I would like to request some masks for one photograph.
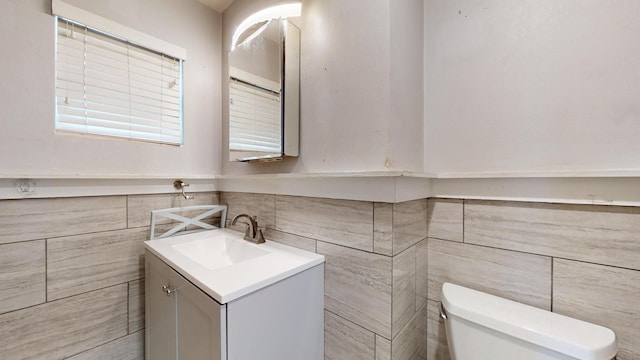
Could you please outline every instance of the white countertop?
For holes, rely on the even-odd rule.
[[[145,248],[158,257],[218,302],[224,304],[324,262],[324,256],[267,240],[262,244],[254,244],[243,239],[244,234],[230,229],[216,229],[146,241]]]

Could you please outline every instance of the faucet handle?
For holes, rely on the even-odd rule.
[[[252,237],[251,231],[252,225],[250,223],[246,223],[245,235],[245,239],[248,238]]]
[[[257,229],[256,231],[256,235],[253,241],[258,244],[266,242],[265,241],[265,239],[263,235],[262,229]]]

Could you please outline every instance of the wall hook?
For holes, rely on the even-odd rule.
[[[193,199],[195,199],[195,196],[191,195],[187,195],[185,192],[185,187],[187,187],[190,185],[186,183],[185,183],[181,180],[175,180],[173,184],[174,188],[177,190],[181,190],[182,194],[183,197],[188,200]]]

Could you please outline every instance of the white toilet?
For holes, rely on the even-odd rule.
[[[616,339],[614,332],[607,328],[505,299],[449,283],[444,283],[442,289],[441,315],[445,320],[447,337],[451,359],[456,360],[607,360],[614,358],[617,352]]]

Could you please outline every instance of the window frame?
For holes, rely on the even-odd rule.
[[[52,12],[55,18],[55,82],[56,94],[55,123],[56,133],[69,133],[180,146],[184,144],[184,105],[183,90],[184,72],[183,63],[186,58],[186,51],[179,47],[65,3],[60,0],[52,0]],[[120,90],[113,91],[126,106],[115,106],[106,98],[103,104],[94,100],[100,97],[99,92],[93,95],[93,103],[87,100],[88,89],[87,80],[96,80],[83,71],[88,67],[86,60],[88,55],[87,46],[88,41],[103,41],[110,40],[117,51],[104,50],[108,57],[112,54],[126,60],[125,69],[107,70],[104,74],[123,72],[129,73],[126,85],[119,84]],[[72,24],[79,27],[83,37],[78,43],[84,42],[83,54],[75,58],[82,61],[83,70],[81,75],[75,74],[77,79],[81,79],[82,91],[83,99],[76,97],[74,106],[70,106],[63,111],[76,111],[75,115],[61,114],[61,97],[58,93],[60,82],[67,87],[59,90],[69,92],[71,84],[68,78],[63,80],[60,69],[64,66],[59,58],[64,56],[59,53],[59,30],[63,24]],[[144,93],[151,98],[142,102],[133,102],[136,81],[142,83],[140,79],[132,81],[133,60],[136,52],[153,59],[160,71],[151,71],[151,79],[155,81],[149,90]],[[172,95],[166,96],[164,89],[165,64],[177,65],[177,70],[173,70],[177,80],[173,84],[178,85],[177,95],[170,82],[166,84]],[[113,113],[96,110],[89,117],[87,107],[89,103],[96,106],[109,106],[115,109]],[[152,107],[154,111],[147,111],[148,115],[132,116],[138,106]],[[153,63],[135,59],[139,70],[146,70]],[[79,104],[85,107],[84,126],[81,122],[83,116],[76,113],[83,108]],[[165,99],[171,100],[171,109],[167,110],[164,105]],[[107,81],[103,82],[114,87],[117,81]],[[128,105],[129,115],[122,112]],[[60,115],[71,121],[60,121]],[[64,103],[69,104],[68,94]],[[165,135],[164,127],[171,134]],[[99,126],[100,122],[107,125],[103,127]],[[147,127],[145,123],[155,123]],[[79,72],[77,65],[74,71]],[[118,118],[114,122],[109,119]],[[166,111],[172,115],[165,115]]]

